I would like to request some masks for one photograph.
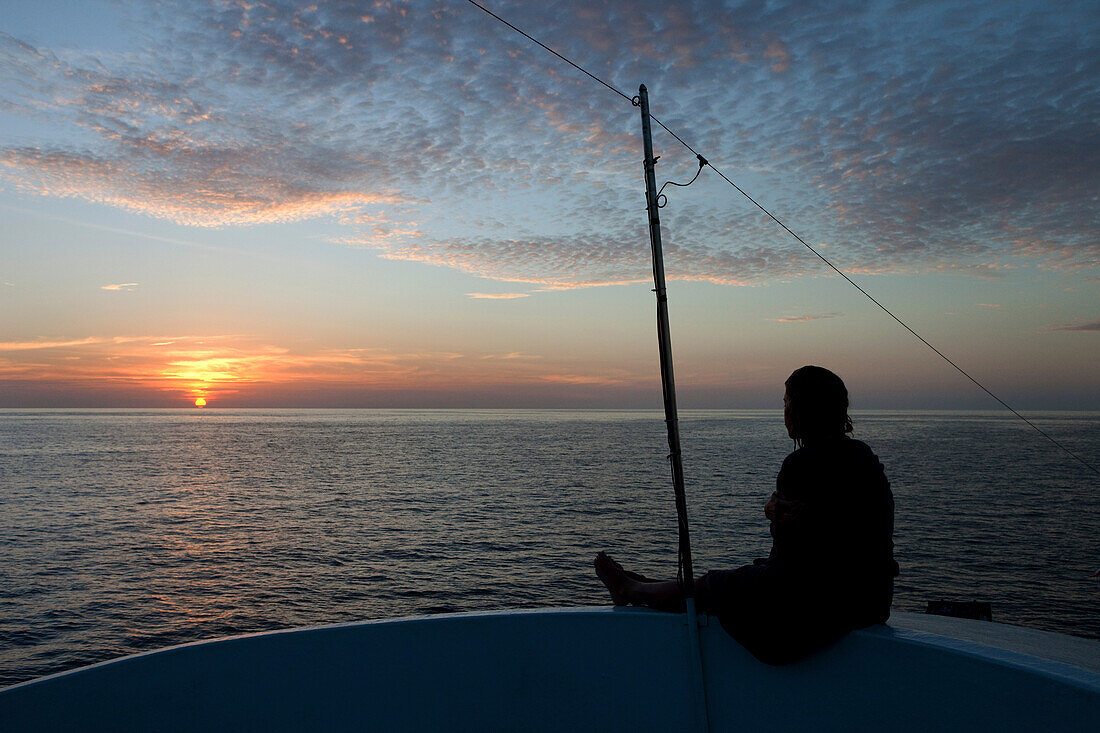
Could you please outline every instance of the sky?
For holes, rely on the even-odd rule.
[[[214,407],[659,408],[661,402],[638,108],[462,0],[397,2],[0,0],[0,407],[190,407],[200,398]],[[487,2],[486,6],[631,97],[646,83],[654,115],[927,340],[1019,409],[1100,409],[1100,7],[1093,2]],[[678,396],[685,408],[780,408],[785,376],[805,363],[830,367],[847,381],[854,409],[996,409],[996,404],[842,279],[707,167],[689,188],[668,187],[661,213]],[[687,182],[699,168],[694,155],[659,127],[654,134],[658,182]]]

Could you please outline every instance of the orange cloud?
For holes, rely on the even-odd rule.
[[[768,319],[766,320],[783,323],[790,323],[807,322],[817,320],[833,318],[843,314],[837,313],[826,313],[828,314],[814,315],[803,315],[773,318]]]
[[[504,354],[489,354],[479,357],[484,360],[492,360],[501,359],[505,360],[520,359],[542,359],[543,357],[539,355],[534,355],[524,354],[520,352],[512,352]]]
[[[19,351],[43,349],[53,349],[87,345],[89,344],[102,343],[106,340],[92,337],[83,339],[64,341],[39,341],[17,342],[0,342],[0,353],[7,351]]]
[[[592,375],[564,374],[546,374],[541,377],[542,381],[557,383],[588,385],[616,385],[623,384],[624,380],[615,378]]]
[[[467,296],[473,299],[515,299],[529,297],[530,293],[467,293]]]
[[[41,195],[62,198],[78,198],[188,226],[211,227],[294,222],[356,210],[360,207],[382,204],[410,203],[409,199],[395,194],[342,190],[315,190],[270,176],[251,174],[247,171],[211,175],[196,164],[194,171],[184,171],[181,179],[152,168],[142,168],[127,158],[108,159],[73,153],[23,148],[0,151],[0,173],[5,173],[22,188]],[[248,164],[247,154],[239,151],[190,150],[185,153],[200,161],[217,153],[243,159],[241,166]]]
[[[191,335],[187,336],[111,337],[0,343],[0,380],[10,383],[61,383],[85,387],[159,394],[190,404],[200,397],[215,406],[219,397],[250,398],[293,387],[322,393],[326,390],[368,390],[375,391],[480,389],[488,385],[534,385],[550,383],[580,385],[626,385],[651,383],[653,374],[607,373],[603,369],[561,362],[549,362],[538,355],[515,352],[471,354],[448,352],[401,352],[379,348],[326,349],[309,352],[263,343],[256,339],[231,335]]]

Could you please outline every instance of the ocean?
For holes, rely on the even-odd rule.
[[[590,563],[600,549],[648,576],[673,576],[676,571],[676,520],[662,414],[642,411],[308,410],[0,410],[0,686],[136,652],[225,635],[334,622],[469,610],[609,604]],[[929,600],[991,601],[995,621],[1100,639],[1100,581],[1089,576],[1100,567],[1100,512],[1096,476],[1011,415],[980,412],[856,412],[856,437],[870,444],[886,467],[896,499],[896,556],[903,572],[896,582],[895,610],[921,612]],[[684,411],[680,419],[696,572],[738,566],[766,554],[771,543],[763,510],[783,457],[792,449],[779,411]],[[1094,465],[1100,455],[1100,412],[1027,413],[1029,418]]]

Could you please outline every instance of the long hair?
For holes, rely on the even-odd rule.
[[[844,436],[854,430],[848,413],[849,401],[848,392],[841,378],[827,369],[817,366],[808,365],[795,370],[785,382],[787,392],[790,402],[789,406],[793,437],[800,446],[808,440]]]

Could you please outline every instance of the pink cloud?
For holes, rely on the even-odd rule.
[[[294,222],[385,204],[409,203],[408,199],[397,194],[346,190],[318,190],[276,178],[249,173],[249,151],[225,151],[230,158],[240,159],[241,171],[217,173],[205,151],[192,151],[185,156],[183,170],[167,172],[122,157],[109,159],[67,152],[47,152],[35,149],[7,149],[0,154],[0,168],[22,188],[44,196],[82,199],[189,226],[210,227]]]
[[[818,315],[802,315],[765,319],[771,321],[785,323],[797,323],[806,322],[837,317],[844,314],[839,313],[830,313]]]
[[[466,295],[472,299],[515,299],[529,297],[531,293],[467,293]]]
[[[782,73],[788,70],[791,64],[791,54],[789,48],[780,40],[774,38],[768,45],[763,54],[764,59],[774,60],[771,66],[772,71],[778,73]]]
[[[1012,250],[1015,255],[1035,260],[1042,268],[1056,270],[1060,269],[1075,270],[1096,268],[1100,267],[1100,243],[1090,243],[1085,245],[1061,243],[1041,238],[1017,239],[1012,244]]]

